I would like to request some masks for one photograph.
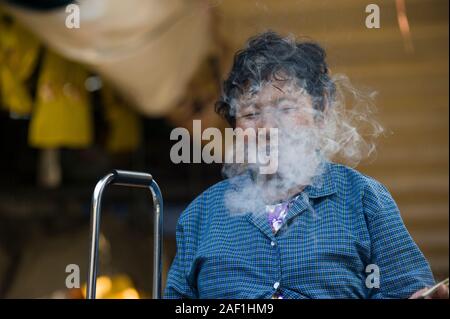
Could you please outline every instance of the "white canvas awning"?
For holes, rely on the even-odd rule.
[[[167,1],[153,0],[78,0],[80,11],[80,28],[68,28],[65,24],[68,14],[64,8],[48,11],[36,11],[10,6],[11,13],[38,35],[43,41],[58,52],[71,59],[87,64],[107,79],[144,114],[151,116],[161,116],[169,113],[184,93],[186,85],[202,59],[207,52],[210,40],[209,11],[206,2],[194,0],[190,1],[174,0]]]

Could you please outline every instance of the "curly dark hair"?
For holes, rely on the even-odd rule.
[[[280,76],[287,80],[292,79],[296,80],[296,84],[303,88],[311,95],[313,102],[313,107],[317,110],[323,111],[328,103],[334,96],[336,88],[330,77],[325,59],[326,55],[324,49],[315,42],[298,42],[289,37],[285,38],[272,31],[268,31],[249,39],[244,49],[237,52],[234,57],[234,62],[227,79],[223,82],[222,93],[215,105],[216,112],[227,120],[231,126],[235,128],[235,108],[231,103],[251,88],[257,87],[264,81],[268,81],[272,79],[280,80]]]

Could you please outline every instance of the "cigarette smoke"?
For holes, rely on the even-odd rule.
[[[338,162],[354,167],[364,159],[373,156],[376,150],[376,139],[383,131],[382,126],[374,119],[375,107],[373,103],[374,93],[366,93],[356,89],[345,75],[330,75],[325,62],[325,53],[321,47],[316,44],[303,42],[297,43],[292,37],[282,38],[271,31],[250,40],[246,49],[238,53],[228,79],[224,84],[224,90],[216,108],[234,127],[236,119],[244,107],[252,106],[267,86],[279,88],[281,83],[282,96],[288,96],[291,104],[290,112],[283,112],[279,106],[265,105],[264,109],[270,110],[270,117],[266,115],[264,127],[276,127],[278,131],[278,142],[275,147],[278,154],[278,169],[275,174],[265,175],[257,173],[261,163],[233,163],[224,165],[222,174],[230,179],[232,186],[225,196],[225,202],[230,211],[237,214],[251,212],[255,214],[264,213],[265,205],[288,199],[309,185],[319,186],[325,163],[331,161]],[[309,118],[313,121],[297,122],[294,118]]]
[[[320,182],[320,176],[323,172],[323,164],[328,161],[338,161],[354,167],[362,160],[372,155],[376,151],[375,138],[384,131],[381,126],[372,119],[373,108],[370,102],[370,97],[354,89],[346,77],[340,75],[333,79],[337,89],[335,98],[325,112],[314,110],[314,124],[310,126],[306,125],[302,126],[292,121],[290,115],[279,114],[271,118],[272,122],[278,129],[278,142],[275,149],[263,150],[270,152],[278,152],[278,169],[275,175],[263,175],[259,173],[260,163],[235,163],[224,165],[223,172],[226,177],[230,178],[247,173],[249,178],[243,179],[229,179],[238,182],[237,189],[226,194],[226,203],[230,211],[237,213],[253,212],[254,213],[263,212],[266,204],[270,204],[279,200],[286,200],[290,190]],[[297,90],[299,94],[305,94],[303,90]],[[245,141],[250,144],[255,141]],[[247,144],[246,150],[251,149]],[[289,95],[296,95],[290,91]],[[262,151],[256,146],[257,151]],[[351,107],[346,106],[350,103]]]

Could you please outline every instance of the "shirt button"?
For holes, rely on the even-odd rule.
[[[272,247],[276,246],[276,242],[272,241],[270,242],[272,243],[270,243]]]
[[[281,285],[280,284],[279,282],[275,282],[273,286],[274,289],[279,289],[277,288]]]

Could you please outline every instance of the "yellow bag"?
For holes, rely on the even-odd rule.
[[[42,70],[38,81],[37,98],[34,112],[31,120],[29,132],[29,142],[31,146],[42,148],[69,147],[75,148],[88,146],[92,143],[93,135],[91,108],[88,93],[85,88],[85,81],[88,75],[85,69],[81,66],[64,59],[52,52],[47,51],[42,66]]]

